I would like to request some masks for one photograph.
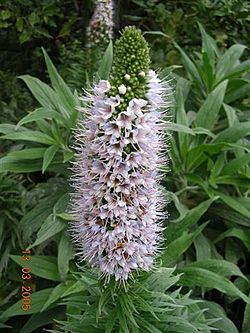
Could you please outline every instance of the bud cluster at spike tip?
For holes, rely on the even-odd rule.
[[[95,4],[95,9],[86,31],[87,39],[87,47],[91,48],[94,47],[106,47],[108,43],[113,37],[113,29],[114,25],[113,18],[113,0],[97,0]]]
[[[164,109],[168,106],[167,95],[168,85],[160,80],[155,72],[149,69],[149,52],[147,44],[140,31],[132,27],[126,27],[115,46],[114,61],[110,77],[110,81],[102,80],[95,86],[92,93],[87,93],[83,98],[88,107],[82,109],[87,119],[82,122],[76,135],[76,143],[77,155],[73,170],[72,183],[75,190],[72,199],[73,213],[75,218],[71,228],[71,234],[78,248],[78,256],[100,270],[108,281],[113,275],[118,280],[126,280],[132,276],[133,272],[142,270],[147,271],[151,269],[161,241],[162,225],[164,200],[159,186],[160,178],[159,167],[164,163],[166,154],[163,131],[164,121]]]

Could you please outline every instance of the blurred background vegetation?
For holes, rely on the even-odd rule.
[[[33,108],[33,99],[17,76],[24,74],[30,74],[46,81],[46,73],[41,49],[41,45],[47,50],[62,76],[71,87],[79,89],[85,84],[81,83],[85,78],[85,71],[88,66],[89,58],[85,56],[84,47],[86,43],[85,30],[94,9],[93,1],[62,0],[20,1],[16,0],[10,1],[2,0],[0,4],[0,45],[1,50],[0,55],[0,119],[6,117],[10,120],[18,119],[21,113]],[[134,24],[143,30],[149,32],[145,36],[151,46],[153,63],[159,68],[181,63],[179,53],[173,45],[174,41],[184,48],[188,54],[199,49],[201,40],[197,21],[199,21],[217,42],[220,49],[224,49],[235,43],[248,44],[250,27],[249,2],[242,0],[207,0],[183,1],[129,0],[125,1],[117,0],[115,4],[115,36],[126,25]],[[249,50],[243,54],[246,58],[249,54]],[[161,32],[155,35],[155,31]]]
[[[192,287],[195,297],[211,301],[203,306],[211,310],[211,316],[220,313],[224,323],[218,325],[219,332],[234,333],[250,333],[250,306],[246,304],[250,289],[248,278],[250,277],[250,168],[249,164],[250,104],[250,62],[249,57],[250,5],[248,0],[197,0],[193,1],[117,0],[115,4],[115,39],[124,26],[132,24],[141,29],[151,48],[152,67],[162,70],[162,76],[172,72],[176,106],[172,112],[172,137],[169,141],[171,163],[162,171],[166,172],[163,182],[169,201],[170,218],[167,222],[166,238],[167,250],[162,255],[162,264],[167,267],[177,266],[177,272],[183,274],[179,283],[187,291]],[[54,319],[65,319],[65,309],[60,296],[82,292],[79,281],[75,273],[76,268],[72,246],[65,234],[69,217],[66,211],[69,198],[68,171],[73,154],[71,150],[72,141],[71,128],[75,127],[78,115],[75,109],[79,102],[77,97],[92,81],[98,62],[102,56],[101,50],[93,52],[87,48],[86,29],[94,9],[94,1],[44,0],[39,1],[23,0],[1,0],[0,5],[0,125],[1,139],[0,156],[0,248],[2,255],[0,262],[0,303],[6,316],[10,318],[7,324],[13,325],[13,332],[41,332],[39,327],[50,328]],[[21,249],[32,243],[34,254],[32,271],[35,277],[33,283],[37,307],[29,319],[23,317],[18,306],[20,277],[16,271]],[[70,299],[67,306],[67,313],[75,314],[71,305],[76,300]],[[0,318],[0,328],[4,327],[6,318]],[[57,68],[57,73],[47,54]],[[47,272],[41,267],[51,267]]]

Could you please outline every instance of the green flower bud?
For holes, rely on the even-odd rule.
[[[125,94],[122,95],[123,103],[118,107],[119,111],[123,111],[124,105],[127,107],[132,95],[135,98],[145,98],[145,95],[147,87],[147,77],[146,73],[148,73],[150,61],[148,44],[142,35],[141,31],[132,26],[131,27],[127,27],[123,30],[121,38],[115,43],[114,54],[114,61],[111,72],[110,81],[112,88],[110,91],[110,95],[114,95],[119,94],[119,89],[117,88],[127,84],[128,80],[130,89],[127,89]]]

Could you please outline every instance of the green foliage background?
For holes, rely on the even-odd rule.
[[[58,332],[138,332],[210,332],[210,327],[216,327],[219,332],[235,333],[239,332],[248,333],[250,329],[249,282],[250,270],[250,146],[249,142],[250,126],[250,75],[249,44],[250,18],[248,1],[225,0],[211,1],[171,1],[137,0],[116,2],[115,31],[116,38],[124,25],[133,24],[142,29],[151,48],[152,66],[160,70],[163,77],[170,75],[174,91],[175,106],[171,111],[172,122],[167,129],[172,135],[169,139],[170,165],[162,167],[165,176],[162,184],[168,200],[169,219],[166,223],[166,248],[159,259],[160,271],[150,276],[142,276],[126,295],[116,295],[112,288],[103,290],[94,272],[90,273],[85,267],[79,268],[74,259],[74,250],[65,232],[71,217],[67,212],[70,190],[68,184],[69,169],[72,158],[72,130],[76,125],[79,115],[75,108],[80,104],[78,96],[82,88],[90,85],[97,68],[100,77],[106,73],[112,53],[111,45],[107,50],[102,64],[100,50],[86,50],[85,30],[94,8],[92,1],[16,1],[1,1],[0,8],[1,47],[0,94],[0,248],[1,252],[0,267],[0,327],[15,333],[41,332],[42,327]],[[32,311],[27,315],[20,308],[20,283],[21,250],[27,247],[32,248]],[[148,303],[159,314],[160,322],[149,310]],[[180,321],[173,327],[169,313]],[[192,299],[186,293],[192,289]],[[153,281],[155,290],[148,288]],[[204,300],[201,304],[195,301]]]

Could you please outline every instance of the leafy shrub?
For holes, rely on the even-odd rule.
[[[197,303],[172,287],[168,290],[172,283],[193,289],[196,296],[199,300],[205,291],[205,299],[212,299],[215,287],[229,310],[237,312],[234,301],[242,309],[242,300],[248,303],[249,284],[246,278],[249,259],[248,229],[249,225],[249,164],[248,151],[249,117],[244,105],[247,96],[249,61],[239,62],[244,49],[243,45],[234,45],[223,54],[219,51],[214,40],[200,26],[203,38],[202,53],[198,53],[192,61],[177,44],[176,47],[182,55],[184,70],[177,75],[175,120],[169,127],[174,133],[170,140],[172,171],[166,174],[163,184],[170,200],[171,218],[165,232],[167,247],[159,259],[159,266],[170,266],[177,264],[176,272],[182,276],[173,275],[173,270],[161,269],[139,282],[143,285],[149,279],[156,279],[161,286],[169,283],[168,288],[162,288],[157,295],[152,289],[146,303],[135,292],[139,287],[136,283],[131,286],[131,293],[127,300],[129,305],[124,304],[111,289],[103,290],[89,272],[76,273],[73,249],[64,231],[71,216],[67,213],[68,195],[69,190],[67,182],[69,163],[73,156],[70,148],[72,132],[79,115],[75,108],[80,105],[78,96],[71,91],[59,75],[45,51],[44,52],[52,87],[31,76],[26,75],[22,77],[41,107],[22,118],[17,125],[0,124],[1,140],[20,142],[8,154],[0,159],[0,172],[25,173],[31,177],[37,176],[40,184],[32,187],[28,197],[33,199],[30,205],[32,209],[23,216],[18,226],[20,245],[34,249],[31,271],[36,276],[32,301],[34,305],[31,315],[23,328],[11,318],[25,314],[21,309],[17,294],[6,295],[0,320],[4,323],[10,318],[8,322],[21,332],[31,332],[58,319],[63,330],[83,331],[85,325],[94,332],[111,332],[120,324],[124,332],[127,325],[137,332],[136,324],[146,331],[144,318],[155,326],[155,332],[176,331],[188,326],[191,332],[209,332],[209,326],[217,327],[220,332],[237,333],[235,325],[227,318],[224,310],[214,302]],[[14,272],[16,264],[22,265],[19,248],[14,247],[7,271]],[[106,74],[112,60],[110,45],[99,70],[99,78]],[[246,306],[242,332],[247,332],[249,325],[249,306]],[[171,307],[175,324],[179,316],[180,325],[173,329],[170,316],[161,316]],[[12,285],[18,288],[20,278],[16,272],[8,275]],[[156,315],[162,317],[159,322],[149,310],[147,301],[155,306]],[[133,306],[134,302],[139,306],[141,317],[137,314]],[[102,320],[109,316],[110,331]],[[207,320],[214,317],[223,318],[217,322]],[[127,317],[120,315],[125,305]],[[157,277],[162,271],[167,278]],[[201,308],[209,309],[203,315]],[[114,300],[109,302],[110,295],[114,295]],[[69,315],[66,322],[65,311]],[[84,323],[79,327],[79,319]],[[97,303],[100,308],[96,314]],[[115,307],[117,301],[121,307]],[[96,315],[100,321],[95,321]]]
[[[214,1],[210,0],[206,1],[200,0],[190,2],[174,1],[136,0],[131,0],[129,4],[124,4],[125,20],[125,24],[134,22],[145,30],[152,45],[152,58],[156,65],[161,67],[165,65],[175,65],[179,63],[179,56],[173,46],[172,42],[178,42],[189,54],[190,50],[198,49],[200,42],[199,33],[197,25],[199,20],[214,37],[220,48],[224,48],[235,43],[239,43],[248,44],[248,32],[250,25],[249,2],[239,0],[231,1],[226,0],[218,1]]]
[[[239,309],[233,310],[236,305],[232,303],[241,295],[237,292],[238,296],[227,289],[223,276],[232,276],[237,264],[248,274],[249,252],[249,231],[250,213],[249,184],[250,178],[249,139],[250,127],[249,116],[244,104],[248,95],[250,85],[248,74],[250,67],[249,60],[239,62],[245,48],[242,44],[235,44],[222,54],[214,41],[200,25],[202,36],[202,53],[196,53],[192,60],[176,43],[176,47],[180,52],[185,70],[185,78],[177,76],[175,122],[171,127],[176,133],[171,140],[170,147],[172,166],[172,171],[166,178],[166,186],[172,205],[171,219],[166,234],[168,248],[162,258],[164,264],[171,265],[178,262],[178,272],[182,272],[181,283],[190,287],[200,287],[210,289],[216,288],[232,297],[227,297],[224,301],[232,312],[236,311],[236,320],[239,324]],[[234,289],[237,284],[245,292],[249,293],[249,284],[242,282],[244,278],[239,276],[234,282],[229,282],[228,287]],[[248,320],[249,313],[247,309],[244,320]],[[231,268],[226,272],[226,266]],[[219,283],[223,281],[223,286]]]

